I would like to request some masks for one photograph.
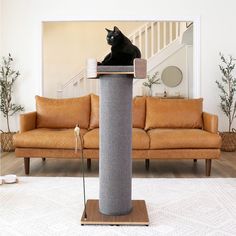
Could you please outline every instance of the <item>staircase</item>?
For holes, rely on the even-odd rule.
[[[148,72],[155,68],[157,66],[182,47],[184,46],[181,41],[182,34],[187,30],[186,22],[150,22],[145,24],[139,28],[134,32],[128,36],[132,43],[137,46],[140,50],[142,54],[142,58],[147,59],[147,68]],[[82,96],[89,93],[98,93],[99,89],[98,87],[99,85],[97,80],[86,80],[86,72],[84,68],[83,70],[72,78],[66,83],[58,88],[57,93],[57,98],[62,98],[77,97]],[[134,81],[134,87],[137,82],[138,80]]]

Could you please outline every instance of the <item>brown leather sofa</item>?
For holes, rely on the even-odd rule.
[[[150,97],[136,97],[133,101],[133,114],[132,155],[133,159],[144,159],[148,169],[150,159],[195,159],[206,159],[206,175],[210,177],[211,165],[211,160],[220,158],[220,153],[221,139],[218,133],[218,117],[202,111],[203,99],[161,99]],[[80,158],[80,152],[75,153],[74,149],[75,145],[74,128],[76,124],[79,124],[83,138],[84,157],[87,159],[88,169],[91,164],[91,159],[98,159],[99,155],[99,97],[93,94],[82,97],[67,99],[52,99],[36,96],[36,111],[20,115],[20,132],[14,136],[15,151],[16,157],[24,157],[25,173],[29,175],[30,158],[63,158]]]

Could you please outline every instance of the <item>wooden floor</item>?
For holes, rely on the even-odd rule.
[[[150,160],[150,166],[149,170],[145,170],[145,164],[144,160],[133,161],[133,177],[145,177],[150,178],[154,177],[171,178],[179,177],[180,178],[195,178],[193,177],[205,178],[205,160],[200,160],[196,163],[191,160]],[[47,159],[44,163],[41,158],[32,158],[30,165],[30,176],[81,176],[81,164],[80,160],[52,159]],[[222,177],[236,177],[236,152],[222,152],[222,156],[220,160],[212,160],[212,166],[211,177],[215,178]],[[21,158],[15,158],[14,152],[10,153],[1,153],[0,164],[0,175],[13,174],[20,176],[24,176],[24,160]],[[98,160],[92,160],[92,165],[91,170],[86,170],[86,176],[93,177],[98,177]]]

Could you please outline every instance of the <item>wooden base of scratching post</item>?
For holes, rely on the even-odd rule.
[[[99,200],[91,199],[89,200],[88,200],[86,204],[86,210],[87,216],[86,220],[83,213],[81,220],[81,225],[130,225],[135,226],[133,225],[142,226],[148,226],[149,224],[149,220],[147,212],[146,205],[144,200],[132,200],[132,207],[133,205],[132,211],[128,214],[127,215],[115,216],[105,215],[99,212]]]

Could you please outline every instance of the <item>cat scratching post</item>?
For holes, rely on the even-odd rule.
[[[141,200],[131,200],[132,186],[132,96],[133,78],[139,78],[141,79],[146,77],[146,60],[140,59],[134,59],[134,66],[100,66],[96,67],[96,61],[88,61],[87,77],[100,79],[100,119],[99,121],[100,129],[99,166],[99,200],[88,200],[86,205],[87,213],[87,220],[82,215],[81,224],[107,224],[118,225],[123,224],[130,225],[148,225],[148,218],[146,208],[145,201]]]
[[[99,160],[99,179],[100,183],[99,200],[99,208],[101,213],[108,215],[123,215],[127,214],[132,210],[131,193],[132,165],[131,153],[132,151],[131,145],[132,133],[131,121],[132,121],[131,113],[132,109],[132,87],[133,79],[132,75],[113,74],[109,75],[104,75],[100,76],[100,125],[100,145],[99,156],[101,157]]]

